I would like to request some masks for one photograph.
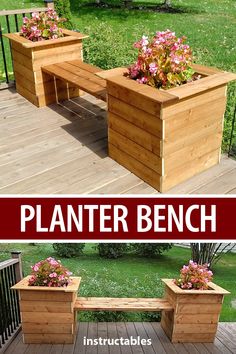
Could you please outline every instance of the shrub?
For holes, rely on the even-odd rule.
[[[55,0],[54,3],[55,8],[57,12],[60,17],[66,18],[67,22],[66,20],[65,26],[66,28],[71,29],[73,28],[72,18],[70,6],[70,0]]]
[[[70,258],[78,256],[82,254],[85,246],[85,243],[54,243],[53,246],[54,250],[56,251],[57,255],[61,257]]]
[[[159,255],[163,253],[164,251],[169,250],[172,248],[172,244],[168,243],[161,243],[163,244],[155,243],[133,243],[135,244],[130,244],[130,249],[134,251],[137,254],[145,257]]]
[[[125,243],[99,243],[97,246],[98,251],[100,256],[103,257],[111,259],[115,259],[121,257],[127,249],[127,244]]]
[[[39,262],[31,266],[32,271],[31,276],[29,280],[29,286],[36,286],[57,287],[66,287],[70,282],[70,276],[72,273],[68,271],[68,269],[63,266],[60,261],[58,261],[51,257],[48,258]]]
[[[171,32],[170,29],[162,32],[157,32],[155,36],[149,41],[148,36],[143,36],[141,40],[135,43],[134,42],[134,47],[138,49],[138,59],[134,64],[130,66],[128,76],[133,79],[142,84],[147,84],[153,87],[167,89],[173,87],[192,81],[194,72],[192,68],[192,52],[189,45],[185,44],[186,37],[177,38],[175,32]]]
[[[191,289],[204,290],[208,289],[208,284],[212,279],[212,275],[213,275],[212,271],[209,270],[207,264],[203,265],[199,265],[199,264],[190,260],[188,266],[184,265],[183,267],[180,271],[180,277],[177,279],[175,279],[175,284],[179,286],[180,288],[185,289]]]
[[[39,41],[52,39],[56,39],[64,36],[62,32],[63,23],[66,21],[64,18],[59,18],[55,10],[50,9],[46,12],[40,12],[42,13],[34,12],[32,14],[32,18],[24,17],[23,20],[23,25],[21,28],[21,35],[27,39],[33,41]]]

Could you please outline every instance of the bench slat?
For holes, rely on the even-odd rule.
[[[75,306],[75,310],[80,311],[160,311],[164,310],[167,311],[171,311],[174,309],[171,305],[167,300],[158,298],[106,298],[96,297],[98,298],[93,297],[89,298],[83,297],[79,297],[76,301]]]
[[[93,72],[83,69],[84,68],[90,68],[90,70],[95,70],[97,73],[97,68],[93,67],[78,60],[78,61],[65,62],[49,65],[42,68],[43,72],[44,72],[70,84],[77,86],[82,90],[89,93],[98,98],[106,102],[106,97],[105,80],[97,77]],[[74,73],[71,67],[72,63],[76,63]],[[80,73],[76,74],[75,72],[80,70]],[[69,66],[69,72],[68,69],[68,64]]]

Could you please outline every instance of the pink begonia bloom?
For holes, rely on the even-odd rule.
[[[49,275],[50,278],[54,278],[57,277],[57,273],[55,272],[54,272],[50,274]]]
[[[135,80],[139,83],[142,84],[146,84],[148,80],[146,77],[142,77],[142,78]]]
[[[40,17],[38,12],[33,12],[32,14],[32,18],[35,19],[39,19]]]
[[[65,276],[63,275],[59,275],[58,279],[60,280],[58,281],[63,280],[64,280]]]
[[[155,75],[157,71],[158,68],[156,63],[154,62],[152,63],[150,63],[149,66],[149,70],[151,74]]]
[[[29,19],[26,17],[23,18],[23,23],[25,24],[29,22]]]
[[[66,275],[70,275],[69,276],[73,274],[72,272],[68,271],[66,271]]]
[[[32,268],[36,273],[39,269],[39,268],[37,264],[33,266]]]

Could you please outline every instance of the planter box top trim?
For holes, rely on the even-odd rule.
[[[79,277],[71,277],[72,281],[73,282],[66,287],[55,287],[33,286],[29,286],[28,283],[30,276],[27,276],[19,282],[10,288],[15,290],[19,290],[36,291],[34,290],[41,291],[54,291],[59,292],[57,291],[64,292],[76,292],[78,289],[80,284],[81,278]]]
[[[124,73],[127,72],[127,68],[117,68],[97,73],[97,76],[101,77],[107,80],[108,82],[113,83],[122,87],[125,87],[138,93],[142,95],[151,100],[156,101],[164,105],[174,104],[180,101],[199,94],[213,89],[220,86],[226,85],[228,82],[236,80],[236,74],[222,71],[218,70],[218,69],[196,64],[194,64],[193,67],[195,71],[204,77],[199,80],[196,80],[192,82],[173,88],[166,90],[159,90],[155,88],[145,85],[140,84],[133,80],[128,77],[123,76]]]
[[[84,39],[90,37],[87,35],[85,35],[79,32],[77,32],[65,29],[62,29],[65,36],[57,39],[51,39],[42,41],[34,42],[31,41],[27,39],[22,36],[20,36],[20,33],[14,33],[4,34],[4,36],[13,41],[15,41],[22,44],[22,46],[28,49],[32,48],[36,48],[35,49],[47,46],[60,44],[61,43],[76,41]]]
[[[162,279],[162,280],[171,290],[177,294],[181,294],[185,295],[189,294],[200,295],[204,294],[208,295],[212,294],[219,295],[226,295],[231,293],[221,287],[212,282],[209,282],[209,285],[210,289],[208,290],[188,290],[182,289],[176,285],[173,281],[175,279]]]

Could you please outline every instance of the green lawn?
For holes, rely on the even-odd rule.
[[[71,0],[71,6],[75,27],[81,31],[89,34],[90,38],[85,43],[84,57],[86,61],[93,63],[104,68],[130,64],[134,59],[136,54],[132,47],[133,42],[140,38],[142,34],[152,34],[157,30],[162,30],[169,28],[175,31],[178,36],[187,35],[189,44],[193,47],[196,62],[217,67],[224,70],[236,72],[236,52],[235,41],[236,9],[235,0],[172,0],[173,5],[177,13],[164,13],[142,10],[132,10],[116,8],[100,8],[88,6],[94,0]],[[235,104],[236,83],[229,85],[227,111],[224,130],[223,150],[228,148],[231,125]],[[43,1],[15,0],[1,0],[0,9],[7,9],[37,7],[43,5]],[[153,1],[147,0],[134,0],[133,3],[137,5],[148,4],[154,5],[161,4],[162,0]],[[110,6],[120,4],[119,0],[104,0]],[[0,61],[0,81],[3,74],[3,63]],[[2,27],[6,32],[6,25],[3,20]],[[10,56],[8,52],[7,59],[10,64]],[[9,64],[10,73],[13,71]]]
[[[189,249],[177,247],[173,247],[170,251],[159,257],[149,258],[138,257],[131,254],[117,260],[109,260],[100,258],[95,250],[93,245],[87,244],[83,255],[78,258],[70,259],[61,259],[64,265],[72,271],[74,275],[83,277],[79,295],[84,296],[138,297],[159,297],[163,295],[163,286],[160,279],[176,277],[181,266],[187,263],[190,257],[190,253]],[[236,310],[231,307],[231,301],[236,299],[236,284],[235,280],[236,260],[236,254],[226,254],[222,259],[214,268],[214,282],[232,292],[225,299],[220,321],[236,321]],[[30,274],[30,266],[34,263],[49,256],[56,256],[51,244],[38,244],[34,247],[27,244],[0,244],[0,260],[4,260],[9,258],[9,252],[13,250],[20,250],[23,254],[24,275]],[[147,314],[117,314],[89,313],[84,313],[80,315],[81,320],[92,320],[96,319],[103,320],[115,319],[124,320],[147,320],[155,318]]]

